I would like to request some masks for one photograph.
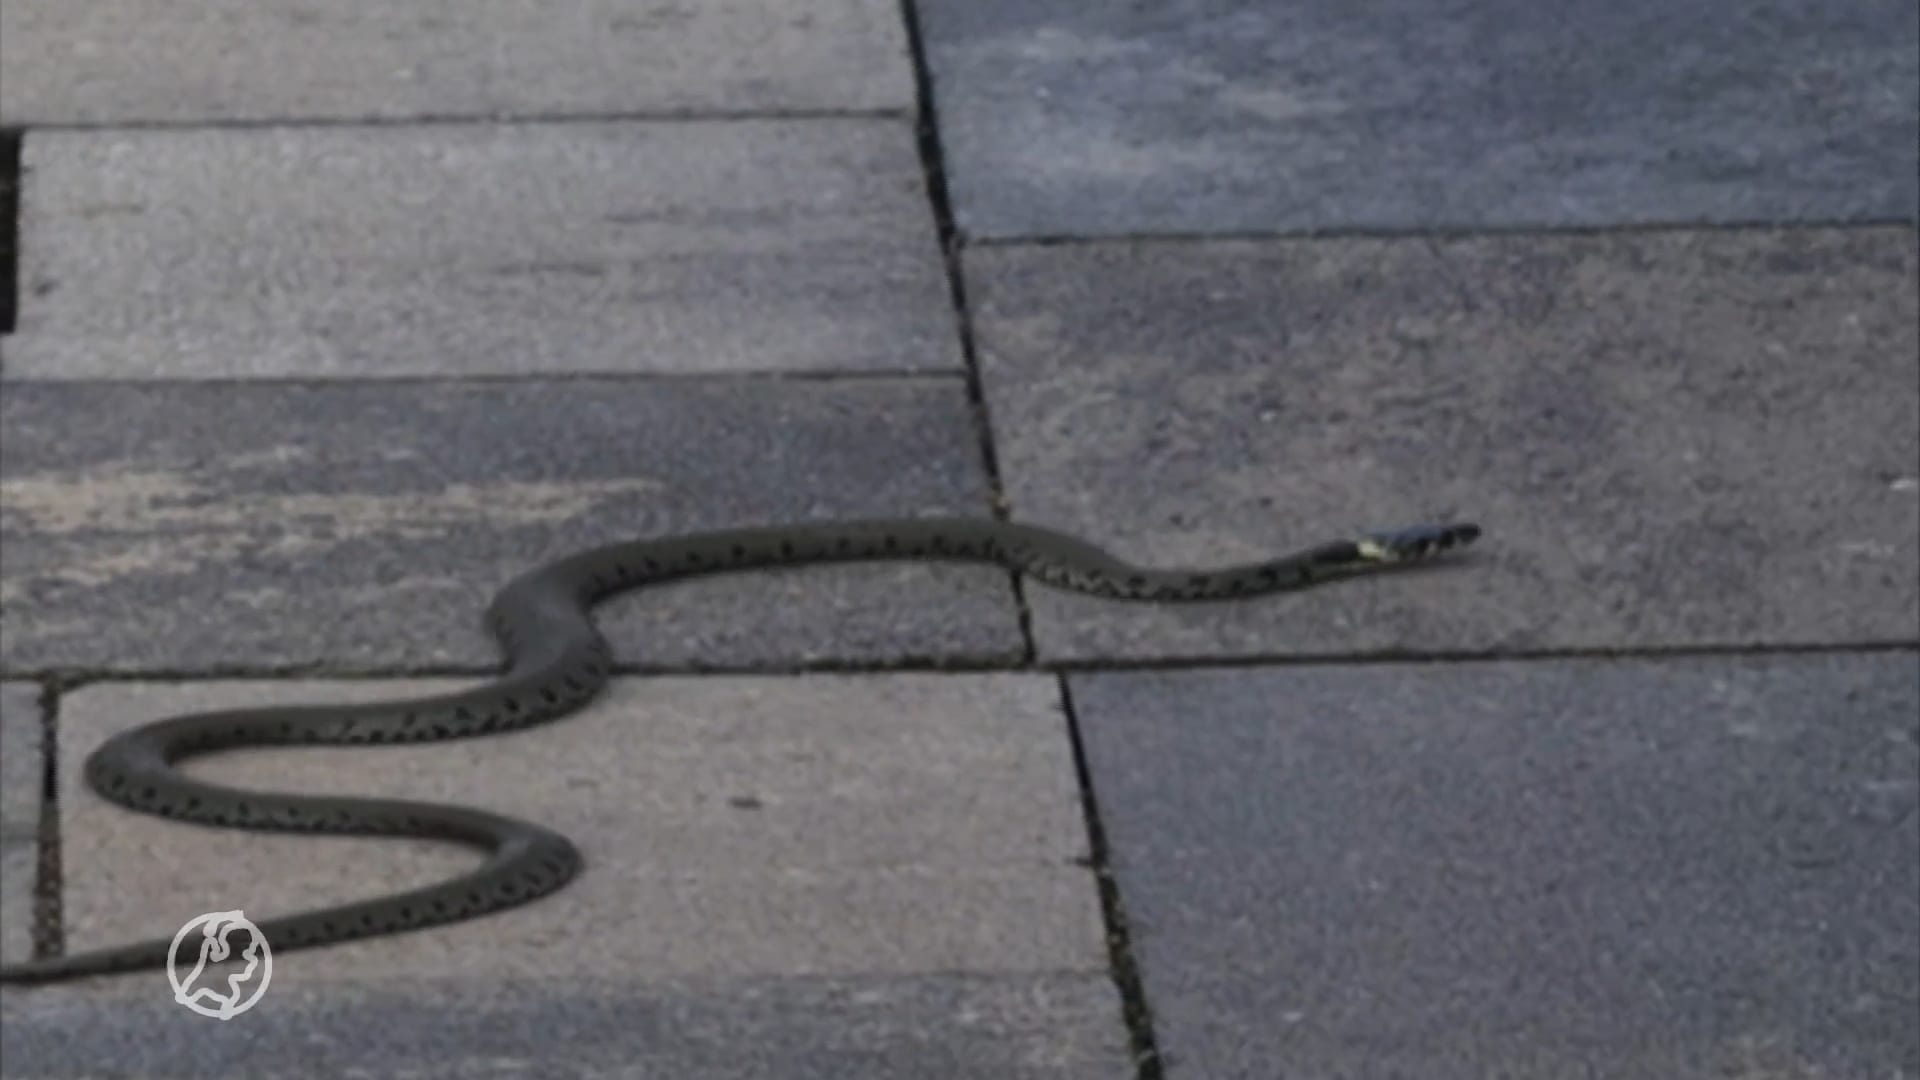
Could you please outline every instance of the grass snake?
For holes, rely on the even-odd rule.
[[[175,769],[183,758],[239,747],[420,742],[513,730],[556,719],[581,708],[604,687],[612,669],[612,653],[587,613],[600,600],[638,587],[707,574],[810,563],[903,559],[990,562],[1056,588],[1126,600],[1197,601],[1253,597],[1418,561],[1476,540],[1481,530],[1472,524],[1426,525],[1332,542],[1263,561],[1212,569],[1152,569],[1134,566],[1078,538],[1030,525],[975,518],[904,518],[726,530],[606,545],[551,562],[508,582],[488,607],[487,624],[508,657],[503,675],[475,688],[412,700],[339,705],[254,707],[173,716],[114,735],[89,756],[83,771],[89,786],[109,801],[135,811],[212,826],[260,830],[403,836],[451,841],[481,848],[490,857],[475,871],[407,892],[257,921],[271,949],[284,951],[451,923],[525,904],[561,888],[584,867],[582,855],[566,837],[547,828],[477,809],[394,799],[290,794],[233,789],[190,778]],[[0,983],[38,983],[166,966],[171,941],[158,939],[0,967]]]

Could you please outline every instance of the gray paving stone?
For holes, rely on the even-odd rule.
[[[1040,650],[1049,658],[1871,642],[1920,640],[1920,403],[1911,360],[1920,350],[1920,267],[1909,228],[1092,245],[974,249],[966,258],[986,388],[1014,516],[1081,531],[1140,561],[1168,565],[1248,560],[1362,530],[1458,516],[1487,527],[1482,544],[1457,564],[1241,605],[1142,607],[1029,589]]]
[[[511,982],[528,976],[635,978],[1104,971],[1104,931],[1094,879],[1081,863],[1088,850],[1073,759],[1054,680],[1035,674],[921,674],[622,678],[597,705],[553,725],[488,739],[400,746],[254,751],[188,762],[186,772],[245,788],[369,794],[478,805],[556,828],[580,845],[589,869],[565,890],[534,904],[469,923],[275,956],[273,988],[369,979],[466,977]],[[67,948],[72,951],[167,935],[203,911],[241,909],[256,918],[428,884],[477,865],[479,856],[446,844],[373,838],[288,836],[196,827],[121,811],[84,787],[83,758],[114,732],[181,711],[253,705],[404,697],[452,688],[448,682],[234,682],[182,684],[114,683],[81,688],[62,700],[59,798]]]
[[[532,566],[596,544],[695,529],[865,515],[986,512],[987,488],[961,381],[938,377],[866,383],[708,380],[313,384],[10,384],[0,387],[0,491],[8,511],[0,524],[7,557],[0,571],[0,656],[8,670],[214,671],[247,668],[402,672],[428,666],[491,669],[498,655],[480,620],[493,591]],[[994,567],[896,564],[795,569],[647,590],[611,601],[596,613],[622,661],[654,665],[792,663],[814,658],[996,660],[1020,655],[1019,622],[1006,575]]]
[[[21,681],[0,682],[0,836],[9,839],[37,835],[43,776],[41,749],[41,689],[37,684]]]
[[[912,74],[899,12],[892,0],[823,0],[796,11],[760,0],[712,0],[692,5],[649,0],[583,5],[545,0],[425,0],[398,6],[361,2],[305,3],[300,0],[209,0],[184,9],[148,0],[105,0],[79,5],[54,0],[11,0],[0,8],[0,113],[9,125],[170,121],[564,115],[705,110],[909,108],[913,103]]]
[[[907,1076],[991,1080],[1110,1080],[1131,1075],[1114,987],[1104,975],[1042,975],[763,979],[642,984],[629,980],[546,978],[503,983],[414,981],[401,984],[272,987],[252,1012],[232,1024],[213,1024],[173,1005],[163,987],[113,995],[48,992],[0,995],[0,1043],[11,1077],[30,1080],[118,1075],[132,1062],[141,1062],[140,1076],[246,1080],[394,1076],[433,1080],[675,1077],[690,1080],[896,1080]]]
[[[40,688],[29,682],[0,682],[0,960],[11,962],[27,959],[32,953],[37,854],[43,783]]]
[[[972,236],[1128,234],[1146,231],[1289,230],[1913,219],[1920,196],[1920,19],[1913,4],[1866,0],[1762,0],[1738,4],[1641,0],[1571,6],[1505,0],[1355,5],[1336,0],[1271,5],[1228,0],[1122,5],[1046,0],[927,0],[917,5],[927,41],[958,222]]]
[[[31,133],[24,139],[19,322],[8,352],[8,378],[364,377],[525,373],[958,370],[960,359],[950,297],[911,127],[903,118],[785,121],[386,126]]]
[[[1320,667],[1094,674],[1070,682],[1168,1080],[1287,1075],[1449,1078],[1598,1076],[1658,1080],[1908,1076],[1920,1068],[1920,732],[1920,665],[1912,653],[1755,658]]]
[[[0,839],[0,960],[8,963],[27,960],[32,956],[37,910],[38,852],[33,843],[22,838]]]

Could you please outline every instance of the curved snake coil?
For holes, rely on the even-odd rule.
[[[517,729],[562,717],[586,704],[607,683],[613,658],[587,612],[599,600],[637,587],[712,573],[811,563],[903,559],[991,562],[1055,587],[1118,599],[1188,601],[1251,597],[1420,560],[1473,541],[1481,532],[1472,524],[1424,526],[1329,543],[1270,560],[1210,570],[1156,570],[1133,566],[1078,538],[1036,527],[983,519],[886,519],[719,531],[610,545],[562,558],[512,580],[488,608],[488,625],[509,658],[504,675],[474,689],[414,700],[343,705],[249,708],[175,716],[120,733],[99,747],[84,764],[87,783],[108,800],[136,811],[209,825],[264,830],[389,835],[450,840],[484,849],[491,856],[481,868],[451,880],[383,897],[257,922],[273,950],[296,949],[454,922],[527,903],[563,887],[584,865],[568,838],[546,828],[476,809],[391,799],[296,795],[233,789],[188,778],[174,767],[186,757],[242,746],[430,741]],[[170,941],[153,941],[0,967],[0,983],[35,983],[166,966]]]

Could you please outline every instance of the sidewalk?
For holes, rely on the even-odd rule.
[[[944,0],[329,3],[8,0],[0,9],[0,125],[22,130],[16,324],[0,341],[0,948],[8,959],[168,934],[202,911],[284,912],[435,881],[472,863],[439,844],[201,830],[119,811],[85,789],[79,766],[108,735],[182,710],[432,693],[489,674],[498,658],[479,616],[499,584],[548,558],[614,539],[737,525],[899,514],[995,514],[1070,530],[1147,564],[1229,563],[1379,527],[1457,517],[1488,531],[1455,565],[1245,604],[1154,608],[1059,593],[981,566],[807,568],[645,590],[599,609],[623,674],[588,712],[520,734],[437,745],[240,753],[189,768],[234,784],[470,803],[548,824],[581,845],[587,874],[547,901],[449,928],[281,955],[261,1005],[224,1025],[180,1009],[160,974],[0,993],[4,1076],[789,1078],[1920,1077],[1920,179],[1920,13],[1864,0],[1553,8],[1488,1],[1367,15],[1334,0],[1121,5]]]

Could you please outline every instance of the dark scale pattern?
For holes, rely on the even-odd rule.
[[[488,608],[486,624],[510,658],[507,674],[488,686],[430,699],[331,707],[270,708],[169,718],[117,735],[90,755],[83,772],[90,787],[120,806],[168,818],[244,829],[414,836],[469,844],[490,852],[489,862],[463,877],[393,896],[297,914],[257,924],[274,949],[300,948],[458,921],[532,901],[564,886],[583,866],[582,856],[569,840],[542,827],[474,809],[383,799],[287,795],[233,790],[190,779],[173,768],[180,759],[220,749],[256,745],[414,742],[457,738],[522,728],[563,717],[595,698],[611,676],[612,654],[585,609],[614,593],[676,578],[778,565],[873,559],[935,559],[994,562],[1048,585],[1126,600],[1214,600],[1270,593],[1426,557],[1472,542],[1480,533],[1473,525],[1423,526],[1317,547],[1265,563],[1212,570],[1154,570],[1132,566],[1082,541],[1037,527],[977,519],[897,519],[726,531],[602,547],[548,564],[506,585]],[[155,941],[0,968],[0,982],[30,983],[165,966],[168,941]]]

